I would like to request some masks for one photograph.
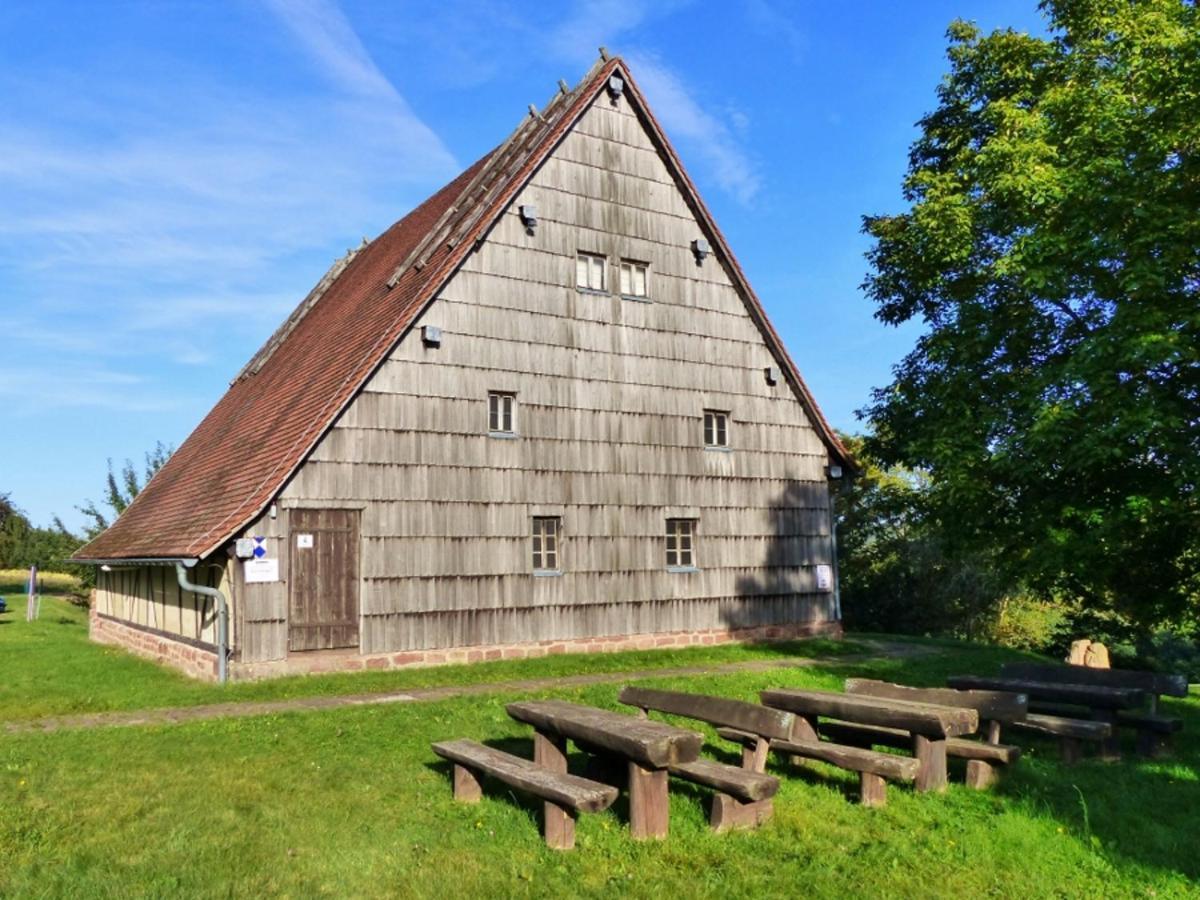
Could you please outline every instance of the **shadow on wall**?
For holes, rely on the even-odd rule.
[[[729,630],[788,624],[816,624],[833,619],[833,591],[816,593],[816,565],[833,565],[829,507],[829,493],[826,483],[791,482],[771,507],[771,534],[766,553],[755,574],[740,577],[736,585],[736,595],[721,611],[722,622]]]

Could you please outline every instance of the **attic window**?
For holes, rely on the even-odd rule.
[[[490,392],[488,396],[488,421],[489,433],[495,436],[516,436],[516,394],[508,392]]]
[[[689,518],[668,518],[666,522],[665,562],[668,569],[678,571],[690,571],[695,569],[694,540],[697,520]]]
[[[559,539],[561,531],[561,519],[557,517],[532,517],[532,566],[535,574],[560,574],[561,570],[559,562]]]
[[[606,290],[605,279],[606,258],[602,255],[581,252],[577,253],[576,283],[578,289],[602,292]]]
[[[707,448],[718,449],[729,449],[729,412],[714,410],[704,410],[704,443]]]
[[[620,266],[620,292],[623,297],[646,299],[648,295],[648,264],[630,260],[622,260]]]

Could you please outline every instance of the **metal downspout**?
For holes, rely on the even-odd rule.
[[[179,586],[184,590],[212,598],[217,602],[217,642],[218,682],[224,685],[227,681],[228,627],[228,603],[223,593],[217,589],[189,582],[184,564],[176,561],[175,566]]]

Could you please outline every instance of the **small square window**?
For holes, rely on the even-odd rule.
[[[606,271],[606,258],[601,255],[579,252],[577,256],[576,282],[579,289],[601,291],[605,291]]]
[[[704,410],[704,443],[707,448],[726,448],[730,447],[729,438],[729,413],[722,411]]]
[[[620,267],[620,292],[624,297],[648,298],[648,264],[629,260],[622,260]]]
[[[666,520],[666,564],[668,568],[695,568],[694,540],[697,520],[693,519],[674,518]]]
[[[500,392],[490,392],[488,398],[488,430],[494,434],[516,434],[516,395],[512,393]]]
[[[553,572],[560,571],[560,553],[561,517],[532,517],[532,564],[534,572]]]

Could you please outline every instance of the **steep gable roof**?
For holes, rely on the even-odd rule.
[[[615,73],[625,81],[625,92],[666,159],[682,190],[746,302],[755,321],[833,457],[849,462],[848,454],[820,412],[725,241],[621,59],[600,61],[574,90],[559,92],[542,111],[532,110],[508,139],[390,228],[337,263],[240,372],[225,395],[112,526],[76,553],[75,559],[205,558],[258,516],[296,470],[338,416]]]

